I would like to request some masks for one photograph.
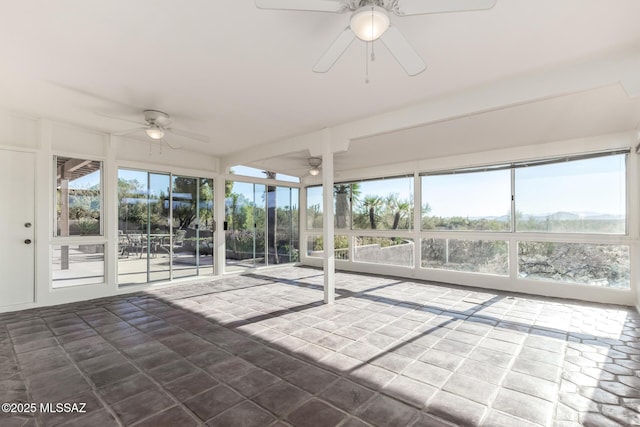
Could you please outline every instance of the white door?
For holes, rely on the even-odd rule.
[[[34,302],[34,279],[35,275],[34,266],[34,236],[35,163],[34,154],[7,150],[0,150],[0,183],[2,190],[2,195],[0,204],[0,307]]]

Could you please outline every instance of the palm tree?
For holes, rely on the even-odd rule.
[[[390,193],[385,200],[385,205],[388,213],[391,214],[393,219],[391,228],[395,230],[399,228],[400,222],[402,218],[406,215],[410,213],[411,206],[411,202],[405,199],[399,199],[399,193]]]
[[[349,197],[349,184],[338,184],[334,186],[335,207],[336,211],[336,228],[343,229],[348,228],[350,208]]]
[[[400,222],[405,216],[410,217],[409,212],[410,214],[411,204],[406,200],[398,200],[395,205],[395,209],[393,222],[392,229],[396,230],[399,228]],[[409,227],[404,227],[407,228]]]
[[[363,202],[363,207],[368,211],[369,221],[371,229],[376,229],[376,223],[379,216],[379,211],[383,204],[383,199],[378,196],[370,195],[366,195]]]
[[[352,184],[336,184],[334,187],[335,207],[336,215],[336,228],[343,229],[350,228],[350,222],[351,206],[359,200],[360,192],[360,183],[354,183]]]

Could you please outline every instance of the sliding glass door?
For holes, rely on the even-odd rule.
[[[230,190],[226,198],[225,209],[225,232],[226,262],[227,270],[238,268],[254,267],[260,264],[264,264],[265,246],[265,237],[264,233],[265,215],[264,205],[265,185],[240,182],[227,181],[227,186]]]
[[[143,171],[120,169],[118,175],[119,204],[118,243],[118,285],[138,284],[213,273],[213,179],[188,177]]]
[[[226,271],[298,261],[298,230],[298,189],[286,187],[231,181],[227,181],[227,188],[225,224]]]

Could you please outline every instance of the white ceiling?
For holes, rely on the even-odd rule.
[[[518,76],[543,73],[640,45],[639,0],[501,0],[489,11],[390,18],[427,62],[426,72],[409,78],[381,44],[376,46],[377,58],[370,66],[370,84],[365,84],[365,44],[356,40],[328,74],[314,74],[310,68],[348,22],[348,14],[258,10],[252,0],[22,0],[6,2],[0,15],[0,107],[109,132],[132,128],[132,123],[106,116],[141,121],[143,109],[158,109],[173,115],[175,127],[211,136],[211,144],[181,141],[186,149],[224,157],[257,146],[425,102]],[[638,99],[630,99],[616,86],[545,100],[473,115],[469,118],[448,121],[355,141],[348,152],[336,157],[336,169],[356,167],[370,153],[401,140],[402,148],[378,161],[391,162],[445,154],[446,141],[457,141],[455,151],[464,152],[630,129],[640,120]],[[289,169],[284,157],[272,161],[275,170],[293,173],[307,153],[294,153]]]

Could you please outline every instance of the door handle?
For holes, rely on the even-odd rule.
[[[28,245],[32,243],[32,240],[30,239],[26,239],[25,238],[24,243]]]
[[[27,228],[29,228],[33,225],[29,222],[27,222],[23,225]]]

